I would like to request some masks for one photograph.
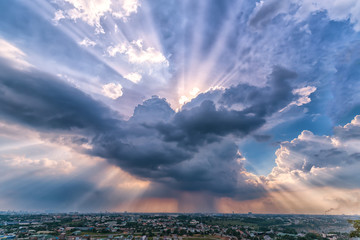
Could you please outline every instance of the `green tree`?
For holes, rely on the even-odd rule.
[[[360,237],[360,220],[349,220],[349,224],[350,223],[353,225],[354,229],[354,230],[350,232],[350,237]]]

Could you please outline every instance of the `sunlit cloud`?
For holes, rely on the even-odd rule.
[[[109,55],[110,56],[114,57],[115,56],[119,53],[120,54],[124,54],[128,57],[128,61],[131,63],[136,64],[141,64],[145,63],[154,64],[163,64],[166,66],[169,64],[167,60],[163,55],[162,53],[152,47],[149,47],[144,49],[143,44],[143,40],[140,39],[136,41],[133,41],[129,44],[124,43],[113,46],[108,47],[107,51]]]
[[[123,94],[122,88],[121,84],[111,83],[107,83],[109,84],[104,85],[102,91],[104,95],[110,98],[115,100],[116,99],[122,96]]]
[[[85,38],[80,42],[78,43],[82,46],[88,47],[90,46],[92,47],[96,45],[96,42],[89,40],[91,39]]]
[[[26,60],[27,55],[21,50],[14,45],[10,43],[5,40],[0,38],[0,59],[2,58],[10,62],[13,67],[19,69],[26,69],[32,67],[32,65]]]
[[[123,0],[119,1],[105,0],[106,1],[98,0],[92,0],[88,1],[80,0],[64,0],[65,9],[56,11],[53,20],[56,23],[63,19],[70,19],[75,21],[80,19],[95,28],[95,33],[105,34],[104,28],[101,24],[101,19],[109,12],[113,17],[125,20],[133,13],[136,13],[138,8],[140,4],[138,0]],[[71,7],[65,6],[70,5]]]
[[[141,81],[142,77],[143,76],[138,73],[134,72],[135,73],[130,73],[124,76],[124,78],[125,78],[133,82],[134,83],[139,83]]]

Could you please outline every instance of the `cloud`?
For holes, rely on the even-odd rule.
[[[336,0],[331,2],[324,0],[302,0],[282,1],[267,0],[258,2],[251,16],[250,15],[249,25],[255,27],[260,27],[269,24],[274,18],[283,14],[286,20],[292,19],[298,22],[306,21],[309,16],[323,11],[327,13],[328,19],[336,21],[345,21],[349,20],[353,25],[355,31],[360,31],[360,3],[356,0],[345,0],[347,1]]]
[[[42,173],[46,172],[46,174],[51,175],[67,174],[74,170],[74,167],[71,162],[64,160],[52,160],[47,158],[35,159],[28,158],[24,156],[4,155],[0,155],[0,160],[1,158],[0,164],[2,169],[6,169],[6,171],[10,171],[14,173],[23,170],[30,171],[34,173],[38,172],[42,172]]]
[[[358,179],[358,175],[354,169],[358,169],[360,165],[360,152],[357,146],[360,144],[360,117],[358,114],[351,123],[334,128],[334,134],[331,136],[318,136],[309,131],[304,130],[298,137],[289,142],[285,142],[281,143],[281,147],[276,151],[276,163],[277,165],[269,176],[269,179],[285,185],[294,181],[296,182],[309,183],[320,186],[330,186],[346,188],[353,187],[360,188]]]
[[[207,100],[211,101],[215,103],[219,102],[219,101],[223,94],[224,90],[225,89],[209,89],[209,90],[203,93],[198,94],[197,96],[190,101],[184,104],[182,107],[183,110],[188,109],[189,109],[200,106],[203,101]]]
[[[12,44],[0,38],[0,60],[2,59],[7,61],[10,62],[12,67],[22,70],[32,67],[30,63],[25,60],[26,56],[26,54],[21,50]]]
[[[147,100],[135,107],[133,115],[131,118],[131,121],[146,123],[164,122],[168,122],[173,116],[175,113],[168,102],[167,102],[165,98],[159,98],[159,97],[155,95],[151,97],[153,98]]]
[[[179,100],[179,103],[182,105],[188,102],[189,102],[189,98],[185,96],[181,96]]]
[[[123,0],[121,5],[122,7],[119,11],[115,12],[112,13],[112,14],[115,18],[119,18],[124,19],[125,22],[129,16],[133,13],[137,13],[137,10],[141,5],[139,1],[140,0]]]
[[[105,33],[104,30],[101,25],[100,20],[105,14],[107,12],[111,11],[111,0],[89,0],[91,1],[85,0],[65,0],[66,2],[72,4],[73,8],[66,11],[68,17],[73,20],[81,19],[82,20],[91,26],[95,27],[97,33]]]
[[[111,126],[113,119],[112,117],[113,113],[106,107],[102,104],[94,100],[89,96],[81,91],[61,81],[57,78],[34,69],[30,71],[23,72],[6,67],[5,64],[0,67],[0,90],[2,94],[0,96],[0,104],[5,107],[0,108],[0,114],[3,120],[21,124],[35,128],[38,130],[49,131],[77,129],[83,129],[91,132],[103,130]]]
[[[87,47],[91,46],[92,47],[96,45],[96,42],[93,41],[87,38],[84,38],[80,43],[79,41],[79,45]]]
[[[175,112],[165,99],[154,96],[135,107],[133,116],[127,121],[120,120],[117,114],[82,92],[53,77],[35,70],[27,73],[14,71],[2,66],[0,79],[2,95],[0,103],[7,108],[0,109],[0,115],[6,119],[23,124],[47,134],[46,138],[50,140],[54,132],[59,140],[59,135],[74,134],[68,139],[64,138],[63,144],[68,144],[81,153],[103,158],[134,176],[155,183],[154,194],[159,186],[165,189],[172,189],[176,192],[202,192],[216,196],[233,197],[237,199],[254,199],[266,194],[262,180],[245,170],[244,161],[233,139],[245,137],[265,124],[266,118],[294,100],[290,81],[297,76],[294,72],[276,66],[268,78],[267,87],[257,87],[244,85],[213,91],[209,94],[200,94],[196,97],[202,100],[196,106]],[[122,93],[120,85],[109,83],[104,93],[114,98]],[[243,110],[231,110],[232,105],[243,102],[245,106]],[[212,99],[220,99],[217,103],[205,98],[215,93],[222,95]],[[84,144],[90,146],[85,148]]]
[[[309,96],[316,91],[317,88],[313,86],[308,86],[306,87],[300,88],[292,90],[293,95],[297,96],[298,98],[282,109],[279,111],[282,112],[287,110],[292,106],[301,106],[307,104],[311,102],[311,100]]]
[[[268,0],[266,1],[262,1],[258,2],[256,6],[252,15],[251,17],[250,15],[249,25],[255,27],[259,27],[267,25],[272,19],[281,13],[283,13],[287,12],[288,5],[287,1],[279,0]]]
[[[53,19],[55,23],[62,19],[71,19],[75,21],[80,19],[89,25],[95,28],[95,33],[100,33],[104,34],[105,32],[101,24],[101,20],[105,18],[106,14],[111,14],[113,17],[122,19],[125,21],[131,14],[136,13],[138,8],[140,5],[139,1],[135,0],[123,0],[119,1],[109,0],[64,0],[62,1],[71,5],[72,6],[62,10],[57,10]]]
[[[294,72],[279,66],[275,66],[271,74],[269,75],[268,86],[259,88],[248,84],[242,84],[226,89],[220,100],[221,103],[228,107],[231,107],[236,104],[242,104],[244,114],[254,114],[257,116],[262,117],[269,116],[286,106],[294,98],[294,94],[292,92],[292,88],[290,81],[296,78],[297,74]]]
[[[241,136],[247,135],[250,132],[258,128],[265,123],[265,120],[257,117],[248,116],[242,112],[234,111],[229,111],[223,108],[217,110],[213,102],[209,101],[204,101],[199,107],[195,107],[189,110],[184,110],[176,114],[172,122],[170,123],[161,123],[156,126],[163,136],[165,141],[174,142],[180,145],[185,146],[192,147],[217,141],[219,136],[224,136],[230,134]]]
[[[304,21],[309,15],[317,12],[326,11],[329,19],[336,21],[345,21],[350,20],[351,23],[354,24],[354,31],[360,31],[360,5],[359,1],[355,0],[349,0],[343,1],[339,0],[331,1],[331,2],[324,0],[315,0],[317,1],[309,0],[304,0],[300,1],[296,0],[293,2],[299,6],[299,7],[294,17],[299,21]]]
[[[293,90],[293,94],[300,96],[298,97],[300,98],[295,101],[294,101],[289,105],[294,105],[301,106],[310,102],[311,102],[311,99],[309,98],[310,94],[311,94],[316,91],[316,87],[311,86],[307,86],[302,88],[296,89]]]
[[[58,24],[58,23],[61,19],[65,19],[66,18],[63,11],[61,10],[57,10],[55,13],[53,20],[54,23],[57,24]]]
[[[127,56],[130,63],[137,64],[162,64],[168,67],[169,63],[164,55],[159,51],[151,47],[144,48],[143,45],[143,40],[139,39],[128,44],[122,43],[115,46],[109,46],[107,49],[108,54],[113,57],[117,55],[119,52],[119,54],[123,54]]]
[[[116,99],[122,96],[123,94],[122,88],[121,84],[117,83],[110,83],[103,85],[102,91],[105,96],[115,100]]]
[[[134,72],[132,73],[130,73],[124,76],[124,78],[125,78],[131,81],[136,84],[137,83],[139,83],[141,81],[142,77],[143,76],[138,73]]]

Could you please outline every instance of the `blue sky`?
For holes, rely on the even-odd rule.
[[[0,206],[4,209],[102,211],[182,211],[296,213],[321,213],[330,208],[337,214],[359,212],[360,187],[356,170],[360,168],[360,78],[360,2],[353,0],[328,2],[324,0],[204,1],[115,0],[54,0],[16,1],[0,1],[0,160],[2,176],[0,180]]]

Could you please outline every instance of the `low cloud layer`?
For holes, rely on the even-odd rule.
[[[114,112],[85,94],[53,77],[37,71],[21,72],[3,66],[1,75],[2,105],[0,113],[3,119],[25,125],[42,132],[49,133],[55,131],[58,135],[73,133],[69,143],[78,145],[81,152],[106,159],[111,163],[120,167],[134,176],[156,182],[168,188],[183,191],[206,192],[220,196],[229,196],[241,199],[257,198],[266,192],[256,176],[247,172],[237,146],[228,136],[242,138],[259,128],[266,122],[265,118],[291,102],[293,98],[289,81],[297,75],[283,68],[275,67],[273,72],[269,77],[269,86],[262,88],[241,85],[233,87],[244,91],[235,91],[240,96],[235,96],[233,88],[225,89],[220,102],[216,103],[206,99],[198,106],[175,113],[166,100],[155,96],[136,107],[133,116],[127,121],[122,120]],[[252,101],[251,97],[264,95],[273,102],[270,109],[262,102]],[[232,110],[231,105],[242,101],[247,106],[242,110]],[[248,93],[248,102],[240,99]],[[83,148],[83,144],[88,144],[91,148]]]

